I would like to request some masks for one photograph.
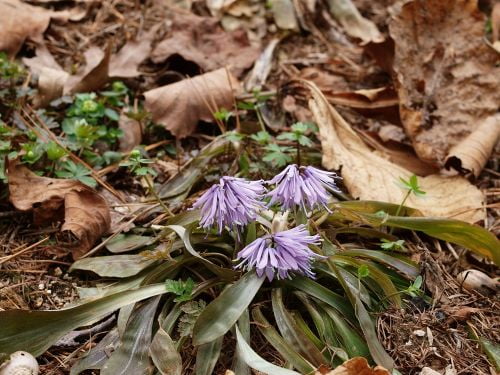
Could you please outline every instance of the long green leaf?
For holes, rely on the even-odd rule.
[[[150,300],[146,303],[142,305],[134,311],[121,338],[121,344],[111,355],[109,359],[102,368],[100,374],[103,375],[148,375],[152,373],[153,367],[149,359],[149,348],[152,338],[152,327],[154,320],[155,314],[160,298],[159,296]]]
[[[293,347],[289,341],[284,339],[277,331],[267,320],[262,313],[259,307],[255,307],[252,311],[252,318],[259,324],[258,328],[266,339],[280,354],[283,358],[295,368],[303,373],[310,373],[314,371],[315,367],[310,363]]]
[[[211,302],[198,318],[193,329],[193,341],[194,345],[201,345],[210,342],[223,335],[234,325],[241,315],[251,302],[265,279],[257,276],[254,272],[248,272],[234,284],[225,289],[215,300]]]
[[[326,364],[326,361],[324,357],[315,345],[307,337],[296,323],[292,315],[285,307],[283,302],[282,289],[280,288],[274,288],[272,292],[272,306],[276,323],[281,334],[290,345],[316,367]]]
[[[155,237],[142,236],[133,234],[119,234],[112,239],[106,244],[106,248],[111,252],[117,254],[126,252],[141,248],[145,246],[149,245],[155,242]]]
[[[244,339],[241,334],[237,326],[236,327],[236,332],[238,349],[241,353],[242,357],[247,364],[254,369],[268,375],[302,375],[294,371],[281,368],[275,365],[268,362],[259,356],[250,346]]]
[[[167,332],[164,331],[162,327],[160,327],[154,337],[149,350],[152,360],[159,372],[163,375],[182,375],[182,358],[176,349],[173,341],[170,337]]]
[[[102,367],[109,358],[109,354],[108,353],[115,349],[118,344],[119,340],[119,335],[116,328],[107,333],[104,338],[83,357],[78,360],[72,367],[70,371],[70,375],[77,375],[86,370],[91,369],[101,369]]]
[[[334,308],[353,323],[355,323],[355,319],[353,318],[354,312],[348,301],[342,296],[333,292],[316,282],[306,277],[296,276],[293,281],[285,280],[284,284],[292,288],[301,290],[307,294],[316,298],[326,303]]]
[[[79,270],[84,270],[91,271],[103,277],[114,277],[123,278],[133,276],[137,274],[157,261],[140,254],[128,254],[126,255],[116,255],[79,259],[71,266],[70,271]]]
[[[71,308],[55,311],[43,311],[11,310],[0,312],[0,352],[10,353],[20,350],[29,352],[36,356],[40,355],[44,352],[61,337],[68,332],[77,328],[91,323],[122,307],[156,295],[167,293],[164,284],[155,284],[138,289],[121,292],[106,296],[100,299]]]
[[[223,339],[223,335],[213,341],[199,346],[197,352],[196,356],[195,375],[212,375],[217,362],[220,355]]]
[[[239,351],[236,346],[235,354],[233,358],[233,362],[232,367],[234,374],[249,375],[251,374],[250,369],[246,363],[243,360]],[[240,317],[237,322],[237,326],[238,326],[242,335],[247,342],[250,341],[250,315],[248,309],[245,309]]]
[[[407,276],[408,278],[413,279],[417,277],[421,273],[417,264],[408,259],[404,260],[391,255],[383,251],[363,249],[344,250],[340,255],[345,256],[359,257],[372,259],[372,260],[383,263],[393,268]]]
[[[209,269],[217,275],[226,279],[231,280],[236,276],[236,272],[231,269],[225,268],[220,267],[216,265],[209,260],[201,256],[194,248],[191,243],[190,238],[190,231],[183,227],[178,225],[169,225],[165,227],[167,230],[171,230],[175,232],[184,242],[185,247],[189,254],[201,260],[205,265]]]
[[[379,226],[383,225],[393,227],[420,231],[435,238],[457,244],[467,248],[480,255],[492,260],[500,267],[500,240],[497,239],[494,234],[481,227],[457,220],[414,216],[410,217],[396,216],[381,217],[374,214],[378,211],[383,210],[390,214],[394,214],[393,209],[395,205],[385,204],[382,202],[366,201],[362,206],[360,202],[343,202],[334,204],[336,207],[341,209],[340,215],[352,219],[358,219],[367,223],[373,226]],[[418,215],[418,211],[410,209],[406,209],[400,215]]]
[[[339,282],[341,283],[348,297],[355,309],[355,313],[371,354],[375,362],[380,365],[391,371],[394,367],[394,361],[387,353],[378,339],[373,322],[368,312],[365,308],[362,302],[358,296],[352,293],[351,289],[345,283],[339,273],[336,265],[331,261],[327,261],[333,271],[337,274]]]

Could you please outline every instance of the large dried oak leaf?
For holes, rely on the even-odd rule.
[[[485,17],[477,8],[477,0],[415,0],[405,3],[390,24],[390,33],[395,43],[394,70],[399,97],[401,118],[418,156],[423,160],[442,168],[449,156],[461,157],[461,163],[448,164],[478,175],[487,160],[500,134],[500,117],[491,117],[497,113],[500,100],[500,69],[498,53],[488,46],[484,40]],[[472,139],[465,140],[476,132]],[[473,152],[474,157],[466,157]]]
[[[17,0],[0,0],[0,51],[5,51],[11,57],[15,56],[22,46],[25,40],[29,38],[36,39],[40,37],[47,28],[51,19],[57,19],[61,21],[66,21],[71,17],[71,13],[66,11],[57,12],[48,10],[44,8],[30,5]]]
[[[340,169],[346,186],[352,196],[365,200],[376,200],[399,204],[403,199],[406,192],[398,183],[400,178],[408,179],[413,173],[402,167],[388,160],[390,156],[371,150],[354,131],[350,126],[330,104],[318,88],[312,82],[302,82],[310,89],[312,96],[309,105],[319,127],[323,154],[322,164],[327,169]],[[411,196],[406,200],[406,205],[420,210],[424,215],[434,217],[449,217],[473,223],[485,219],[485,213],[482,207],[484,200],[483,193],[464,178],[458,176],[448,177],[434,174],[419,178],[419,184],[426,195],[422,197]]]
[[[145,108],[152,113],[154,121],[163,125],[176,137],[183,138],[193,133],[199,120],[209,121],[213,120],[215,112],[222,108],[229,109],[233,107],[235,91],[239,91],[240,84],[227,69],[222,68],[212,72],[190,78],[145,92]]]
[[[64,220],[61,230],[71,232],[79,241],[73,248],[73,258],[78,258],[88,251],[99,238],[108,231],[110,224],[110,217],[109,208],[105,200],[93,189],[76,180],[58,179],[37,176],[17,161],[12,161],[8,163],[7,173],[9,184],[10,201],[18,210],[27,211],[33,210],[35,225],[45,225],[53,221]]]
[[[260,54],[260,49],[250,44],[245,31],[241,30],[226,32],[221,28],[217,19],[210,17],[202,17],[176,9],[171,14],[172,20],[170,32],[164,40],[153,50],[151,58],[155,63],[161,63],[171,56],[177,54],[201,67],[205,72],[228,66],[230,66],[233,73],[238,76],[245,70],[251,67]]]

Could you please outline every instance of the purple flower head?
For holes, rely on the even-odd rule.
[[[340,192],[335,183],[335,179],[339,177],[333,172],[323,171],[310,166],[306,167],[298,167],[294,164],[289,166],[267,183],[276,185],[275,189],[266,195],[271,198],[269,205],[277,203],[281,204],[283,210],[289,210],[296,205],[302,207],[305,211],[312,210],[317,207],[323,207],[328,209],[327,206],[329,195],[328,191]]]
[[[256,210],[262,208],[261,198],[265,191],[261,181],[250,181],[240,178],[224,176],[220,180],[219,184],[215,184],[198,199],[193,206],[193,209],[201,209],[201,216],[200,225],[205,229],[215,226],[220,234],[225,226],[232,229],[236,226],[243,226],[256,219]]]
[[[323,258],[310,250],[308,246],[313,244],[317,245],[320,244],[320,235],[315,235],[311,236],[304,225],[300,225],[292,229],[265,236],[257,239],[248,245],[238,253],[237,259],[243,260],[236,268],[243,267],[247,270],[251,269],[255,266],[258,277],[265,275],[271,282],[276,275],[278,279],[290,278],[290,272],[301,274],[309,277],[314,278],[315,274],[311,271],[311,263],[314,258]]]

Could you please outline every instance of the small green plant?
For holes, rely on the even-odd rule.
[[[382,239],[381,241],[380,247],[385,250],[390,250],[399,251],[404,250],[404,245],[405,241],[404,240],[400,240],[392,241],[386,239]]]
[[[301,164],[301,146],[306,147],[310,147],[313,143],[311,139],[305,135],[310,129],[310,125],[305,123],[299,122],[294,124],[293,124],[291,128],[292,132],[285,132],[277,136],[277,140],[288,140],[296,143],[296,151],[297,155],[296,157],[298,166]]]
[[[25,71],[20,65],[12,61],[11,62],[5,52],[0,52],[0,78],[7,79],[16,79],[24,75]]]
[[[137,176],[148,176],[146,175],[156,176],[157,174],[155,170],[147,166],[153,162],[153,160],[142,157],[140,150],[135,149],[130,152],[128,160],[121,163],[120,162],[120,166],[128,168],[131,172]]]
[[[47,156],[50,161],[55,161],[59,160],[64,156],[66,155],[66,151],[55,142],[53,141],[52,141],[47,144],[46,148],[46,152]]]
[[[423,279],[421,275],[420,275],[415,278],[415,279],[411,285],[405,290],[403,292],[413,297],[421,296],[424,293],[421,289],[423,283]]]
[[[167,291],[172,293],[178,296],[173,300],[176,302],[184,302],[192,300],[192,294],[195,287],[195,283],[190,277],[186,281],[180,280],[169,280],[171,279],[165,281],[165,287]]]
[[[264,149],[266,152],[262,159],[264,161],[276,167],[280,168],[288,164],[292,161],[292,157],[290,154],[293,150],[293,148],[285,146],[280,146],[274,143],[272,143],[264,147]]]
[[[114,81],[111,86],[111,90],[103,91],[99,94],[106,99],[106,102],[115,107],[121,107],[126,106],[122,99],[127,96],[129,92],[129,90],[125,84],[121,81]]]
[[[221,121],[222,121],[226,126],[230,118],[234,116],[233,112],[229,111],[223,107],[221,108],[213,114],[215,119]]]
[[[97,186],[97,182],[91,177],[91,171],[82,165],[81,164],[77,164],[70,160],[67,160],[61,164],[62,169],[55,172],[56,176],[62,178],[75,179],[89,186],[94,188]]]
[[[400,212],[406,201],[412,193],[416,196],[422,196],[426,194],[423,190],[421,190],[418,184],[418,179],[416,175],[412,175],[408,180],[406,180],[400,177],[400,180],[403,185],[403,188],[408,190],[404,197],[397,209],[395,216],[399,216]],[[392,233],[394,227],[391,227],[390,233]]]
[[[256,142],[261,145],[265,145],[269,143],[271,140],[271,135],[266,131],[260,131],[258,133],[254,134],[253,134],[249,137]]]

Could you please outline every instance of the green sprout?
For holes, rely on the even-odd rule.
[[[169,279],[165,281],[165,287],[167,291],[178,296],[173,300],[176,302],[185,302],[191,300],[192,298],[193,291],[195,287],[195,283],[190,277],[186,281],[180,280],[171,280]]]
[[[97,183],[91,176],[91,171],[81,164],[77,164],[70,160],[68,160],[61,164],[62,169],[55,172],[56,176],[58,177],[70,179],[75,179],[93,188],[97,187]]]
[[[310,127],[308,124],[300,122],[293,124],[291,128],[292,132],[285,132],[279,135],[276,139],[283,140],[287,140],[292,141],[296,143],[297,163],[299,166],[301,163],[301,153],[300,155],[301,146],[306,147],[310,147],[313,143],[310,138],[308,138],[305,134],[309,131]]]
[[[223,108],[221,108],[213,114],[214,118],[221,121],[225,124],[227,124],[227,123],[232,116],[234,116],[233,112],[229,111],[225,108],[221,107]]]
[[[408,190],[404,197],[397,209],[395,216],[399,216],[400,212],[406,201],[412,193],[416,196],[422,196],[426,194],[423,190],[421,190],[418,184],[418,179],[416,175],[413,175],[407,180],[400,178],[400,180],[402,183],[404,188]],[[391,227],[390,233],[392,233],[393,229],[393,227]]]
[[[155,197],[158,202],[167,213],[171,216],[173,216],[173,214],[170,210],[165,204],[159,196],[154,188],[151,176],[156,178],[157,174],[155,170],[146,165],[153,163],[153,160],[141,157],[141,150],[135,149],[130,152],[128,160],[121,163],[120,164],[121,167],[126,167],[134,174],[139,177],[143,177],[147,184],[150,192]]]
[[[251,135],[250,138],[255,141],[261,145],[265,145],[269,143],[271,139],[271,138],[270,134],[266,131],[259,131],[258,133],[254,134]]]
[[[414,281],[404,292],[412,297],[416,297],[422,295],[423,291],[421,289],[423,283],[423,279],[421,275],[418,275]]]
[[[273,143],[268,145],[263,149],[267,152],[262,159],[262,160],[271,164],[276,167],[282,167],[286,165],[291,162],[292,158],[289,154],[293,149],[290,147],[284,147]]]
[[[382,243],[380,245],[382,249],[386,250],[390,250],[399,251],[404,250],[404,245],[405,241],[403,240],[392,241],[385,239],[381,239]]]

